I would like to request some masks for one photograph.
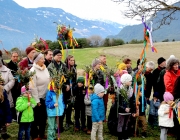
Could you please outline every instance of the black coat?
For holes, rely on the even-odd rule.
[[[47,68],[48,66],[48,65],[52,62],[46,59],[45,60],[44,64],[45,64]]]
[[[146,79],[146,83],[144,91],[144,94],[146,98],[150,98],[152,88],[153,84],[153,74],[151,73],[145,73],[144,75]]]
[[[5,125],[7,123],[11,123],[12,119],[11,113],[10,106],[7,96],[7,94],[4,90],[3,94],[4,96],[4,100],[2,103],[0,99],[0,125]]]
[[[102,71],[101,70],[97,70],[93,76],[94,84],[95,85],[98,83],[102,85],[103,86],[105,86],[104,75]]]
[[[76,85],[73,90],[74,95],[73,93],[74,97],[75,95],[75,104],[74,105],[76,109],[76,107],[85,106],[84,100],[85,94],[86,96],[84,85],[83,87],[79,87]]]
[[[8,64],[7,62],[7,66],[11,71],[12,75],[15,76],[16,71],[17,73],[18,68],[18,64],[13,62],[12,63],[12,59]]]
[[[164,68],[159,67],[155,69],[152,74],[153,74],[153,90],[154,92],[158,92],[159,90],[158,84],[157,83],[160,73]]]

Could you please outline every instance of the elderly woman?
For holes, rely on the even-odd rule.
[[[11,111],[13,111],[14,107],[13,99],[12,97],[11,90],[14,85],[15,81],[12,74],[11,73],[10,69],[7,68],[4,64],[2,57],[2,52],[0,52],[0,85],[2,85],[4,89],[4,90],[6,93],[7,94],[10,105]],[[0,131],[4,132],[2,134],[2,138],[4,139],[8,139],[9,137],[9,136],[6,132],[6,125],[5,127],[4,125],[3,130]]]
[[[46,138],[45,133],[46,122],[47,116],[45,103],[45,99],[48,85],[50,81],[50,76],[48,71],[45,65],[44,64],[45,60],[44,59],[44,55],[40,53],[35,53],[33,60],[33,66],[30,70],[30,71],[34,71],[36,72],[34,76],[33,75],[33,79],[30,83],[30,88],[32,91],[32,95],[35,99],[37,103],[37,105],[34,109],[34,122],[32,123],[31,130],[31,135],[33,140],[37,140],[41,139]],[[38,135],[39,135],[39,139],[38,139]]]
[[[144,75],[146,79],[146,86],[144,90],[144,92],[146,99],[149,99],[151,95],[151,92],[153,84],[153,76],[152,71],[154,70],[155,66],[154,62],[152,61],[150,61],[146,63],[146,70]]]
[[[167,63],[166,72],[164,76],[165,91],[168,92],[172,93],[174,88],[174,84],[178,76],[180,76],[179,64],[179,60],[176,58],[171,58]]]

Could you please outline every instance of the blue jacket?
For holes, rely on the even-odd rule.
[[[46,104],[47,115],[50,117],[57,116],[61,116],[63,115],[65,106],[63,102],[63,94],[60,94],[57,100],[57,94],[53,91],[48,91],[47,95],[46,96],[45,104]],[[55,105],[53,104],[58,103],[58,107],[53,106]]]
[[[105,119],[105,111],[103,98],[101,98],[96,94],[95,93],[90,96],[91,100],[92,114],[92,122],[98,122],[106,120]]]
[[[0,121],[2,125],[3,123],[3,125],[7,123],[11,123],[12,119],[10,108],[10,106],[8,98],[6,93],[4,90],[3,94],[4,96],[4,100],[2,103],[0,99]]]
[[[158,116],[158,109],[160,105],[160,100],[158,99],[154,104],[154,100],[152,99],[153,100],[148,100],[147,102],[150,106],[149,110],[149,114],[156,116]]]

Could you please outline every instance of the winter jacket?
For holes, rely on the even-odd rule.
[[[164,100],[163,97],[165,90],[164,77],[164,76],[166,72],[166,71],[164,68],[160,73],[158,78],[157,83],[158,88],[159,98],[161,102]]]
[[[31,69],[32,65],[33,67],[33,62],[30,61],[28,57],[24,58],[23,59],[23,60],[18,63],[20,64],[18,64],[20,69],[23,70],[27,68],[29,69],[27,70]]]
[[[152,74],[153,74],[153,90],[154,92],[158,92],[159,90],[158,84],[157,83],[160,73],[164,68],[161,68],[160,66],[154,70]]]
[[[49,59],[48,61],[45,57],[45,62],[44,63],[46,66],[47,68],[48,66],[51,62]]]
[[[50,64],[49,64],[47,68],[49,72],[51,78],[52,77],[53,77],[54,74],[53,73],[54,69],[55,70],[60,73],[64,73],[65,74],[66,82],[62,85],[63,99],[65,104],[67,104],[67,97],[65,96],[69,96],[71,94],[70,91],[66,91],[66,86],[69,85],[69,81],[66,75],[67,71],[67,69],[66,65],[62,62],[59,63],[61,64],[56,64],[58,63],[54,60],[52,60]],[[69,94],[67,95],[64,94]]]
[[[86,96],[88,95],[85,95],[84,100],[85,106],[86,116],[92,116],[91,103],[90,95]]]
[[[102,85],[103,86],[105,86],[104,76],[102,71],[101,70],[97,70],[93,76],[94,84],[95,85],[98,83]]]
[[[174,125],[173,118],[172,115],[170,119],[169,117],[169,113],[165,114],[164,112],[169,110],[170,106],[168,104],[164,103],[162,105],[161,103],[159,110],[158,109],[159,121],[159,126],[166,127],[173,127]]]
[[[6,91],[3,92],[4,99],[3,103],[0,98],[0,121],[2,125],[6,124],[7,123],[11,123],[12,119],[11,113],[10,106]]]
[[[132,94],[129,98],[128,96],[128,100],[127,98],[128,102],[126,102],[120,92],[120,95],[118,92],[119,97],[119,101],[117,102],[119,102],[118,107],[118,113],[128,113],[124,110],[127,108],[128,108],[132,109],[130,111],[131,113],[135,113],[136,112],[135,105],[135,97],[133,93],[133,91],[130,91],[133,89],[131,87],[127,89],[129,89],[127,92],[127,93],[132,92],[131,94]],[[121,84],[121,88],[125,88],[122,86]]]
[[[77,74],[76,66],[78,65],[73,65],[75,66],[71,67],[71,73],[72,71],[73,75],[70,80],[70,77],[66,76],[66,80],[67,80],[66,84],[70,85],[70,81],[71,79],[72,88],[71,86],[72,90],[66,91],[67,90],[63,91],[64,95],[63,97],[64,99],[65,104],[66,104],[70,103],[70,99],[73,94],[74,90],[73,90],[77,83],[76,84]],[[68,66],[65,67],[68,69]]]
[[[6,66],[2,65],[0,68],[1,75],[4,80],[4,89],[6,90],[8,98],[10,104],[10,108],[14,107],[13,98],[12,99],[11,89],[13,88],[15,81],[10,69],[9,70]]]
[[[78,87],[77,84],[74,88],[73,92],[75,97],[75,105],[74,103],[75,108],[81,106],[85,106],[84,101],[84,99],[85,95],[86,95],[84,86],[82,87]]]
[[[47,93],[45,102],[46,106],[47,113],[48,117],[61,116],[63,115],[65,106],[63,102],[63,96],[62,92],[58,97],[57,94],[53,91],[49,90],[51,91],[47,91],[49,92]],[[58,107],[55,107],[54,104],[57,103],[58,105]]]
[[[45,64],[44,67],[40,67],[40,66],[34,63],[32,69],[31,67],[30,71],[33,72],[35,71],[35,75],[33,77],[32,81],[30,81],[30,88],[32,91],[32,96],[36,101],[38,103],[40,102],[40,98],[45,99],[47,91],[48,85],[50,81],[50,78],[49,73],[46,67],[45,68]]]
[[[27,123],[32,122],[34,121],[34,114],[33,109],[37,104],[34,98],[31,97],[30,100],[30,104],[32,105],[28,106],[28,97],[22,96],[18,97],[18,98],[16,102],[16,109],[19,113],[20,112],[18,121],[22,123],[29,122]]]
[[[97,122],[104,121],[105,119],[105,110],[103,98],[101,98],[96,94],[95,93],[90,96],[91,100],[92,114],[92,122]]]
[[[152,73],[150,73],[148,72],[147,74],[147,71],[144,75],[146,79],[146,85],[144,91],[145,96],[146,98],[150,98],[151,94],[151,92],[153,84],[153,77]]]
[[[18,67],[17,63],[15,63],[11,60],[8,64],[7,62],[7,66],[11,71],[12,74],[15,78],[15,73],[17,72],[18,68]]]
[[[160,100],[158,99],[154,104],[154,100],[152,99],[153,100],[148,100],[147,102],[150,106],[149,110],[149,114],[154,116],[158,116],[158,109],[160,105]]]
[[[167,92],[168,92],[172,93],[174,88],[174,84],[178,76],[180,76],[180,70],[178,70],[175,74],[173,71],[170,70],[166,71],[166,72],[164,76],[164,80],[166,93]]]

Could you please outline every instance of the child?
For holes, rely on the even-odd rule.
[[[158,109],[160,105],[160,100],[158,98],[158,94],[156,91],[153,95],[153,99],[151,100],[147,100],[147,102],[150,106],[149,110],[149,114],[148,121],[149,123],[152,127],[157,126],[158,126]]]
[[[101,84],[97,83],[94,87],[94,94],[91,95],[91,99],[92,115],[92,127],[91,136],[91,140],[96,140],[96,133],[98,130],[98,138],[99,140],[103,140],[103,122],[105,119],[105,110],[103,98],[105,91],[104,87]]]
[[[73,91],[75,98],[74,109],[75,107],[75,131],[79,131],[80,129],[80,124],[79,120],[81,119],[81,129],[86,132],[85,119],[85,106],[84,99],[86,92],[85,94],[84,81],[84,77],[78,77],[77,81],[77,85],[74,87],[74,91]]]
[[[91,105],[91,101],[90,96],[93,92],[93,87],[91,84],[89,87],[88,97],[86,94],[84,100],[85,105],[85,109],[87,118],[87,127],[88,131],[87,129],[87,134],[91,135],[89,134],[91,134],[92,124],[92,120]]]
[[[21,92],[22,96],[18,97],[18,98],[16,102],[16,109],[19,113],[20,111],[18,118],[19,125],[18,140],[22,140],[23,138],[23,134],[25,130],[25,138],[26,140],[30,140],[30,132],[31,122],[35,121],[34,120],[34,114],[33,109],[37,104],[34,98],[31,97],[31,94],[29,90],[27,91],[24,85],[21,89]]]
[[[173,102],[174,98],[172,94],[168,92],[165,92],[163,96],[164,97],[164,101],[162,102],[158,111],[159,119],[159,125],[161,129],[160,140],[167,140],[167,134],[168,128],[170,128],[174,126],[173,117],[173,110],[171,106]]]
[[[52,140],[56,139],[56,131],[57,127],[56,123],[56,117],[62,116],[63,115],[65,106],[63,102],[63,95],[61,91],[59,95],[58,93],[60,91],[54,86],[50,84],[49,87],[50,87],[49,90],[46,95],[46,101],[45,99],[46,108],[48,119],[47,137],[48,140]],[[59,129],[58,127],[58,134],[60,130],[61,127],[63,127],[58,125]],[[58,122],[59,120],[59,118],[57,118]]]
[[[121,77],[121,83],[122,83],[120,87],[120,93],[118,95],[118,101],[117,105],[118,109],[118,125],[117,123],[118,140],[127,139],[128,139],[128,125],[131,114],[132,112],[132,116],[135,117],[135,111],[136,113],[135,104],[135,99],[133,94],[133,90],[131,86],[132,82],[132,76],[129,74],[123,74]]]
[[[12,120],[11,114],[9,101],[7,97],[7,95],[5,91],[3,91],[3,86],[0,85],[0,133],[3,139],[6,139],[6,135],[7,135],[6,131],[6,127],[9,126]]]

